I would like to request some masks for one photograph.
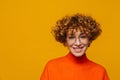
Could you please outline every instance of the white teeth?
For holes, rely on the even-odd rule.
[[[77,53],[81,52],[82,48],[73,48],[76,53]]]
[[[73,46],[73,49],[80,49],[84,47],[78,47],[74,48]]]

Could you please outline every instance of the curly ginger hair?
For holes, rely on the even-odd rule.
[[[56,24],[52,30],[52,32],[56,40],[61,43],[65,44],[67,35],[67,34],[71,29],[73,31],[75,28],[77,30],[78,29],[83,33],[87,34],[89,39],[89,40],[93,41],[94,40],[100,35],[102,31],[100,27],[100,24],[94,20],[91,16],[87,16],[82,14],[77,14],[70,16],[66,16],[56,22]]]

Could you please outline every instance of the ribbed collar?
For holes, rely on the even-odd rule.
[[[81,57],[77,57],[73,55],[73,54],[69,52],[66,56],[66,58],[70,61],[74,63],[80,64],[84,64],[90,61],[88,59],[86,55],[87,54],[82,55]]]

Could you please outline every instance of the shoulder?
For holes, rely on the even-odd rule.
[[[92,67],[92,70],[99,72],[103,72],[102,73],[106,72],[106,70],[104,66],[95,62],[91,61],[90,60],[90,64],[92,65],[91,69]]]
[[[91,61],[92,66],[91,67],[90,69],[89,69],[93,76],[97,78],[97,79],[100,78],[104,78],[105,80],[109,80],[108,77],[107,71],[106,70],[104,66],[102,65]]]
[[[55,67],[59,65],[65,63],[63,62],[67,62],[66,61],[65,57],[58,57],[60,58],[56,58],[48,61],[46,65],[48,67]]]

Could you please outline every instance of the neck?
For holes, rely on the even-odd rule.
[[[81,55],[83,56],[78,57],[74,56],[70,51],[67,56],[70,60],[76,63],[86,63],[88,60],[86,56],[86,54]]]

